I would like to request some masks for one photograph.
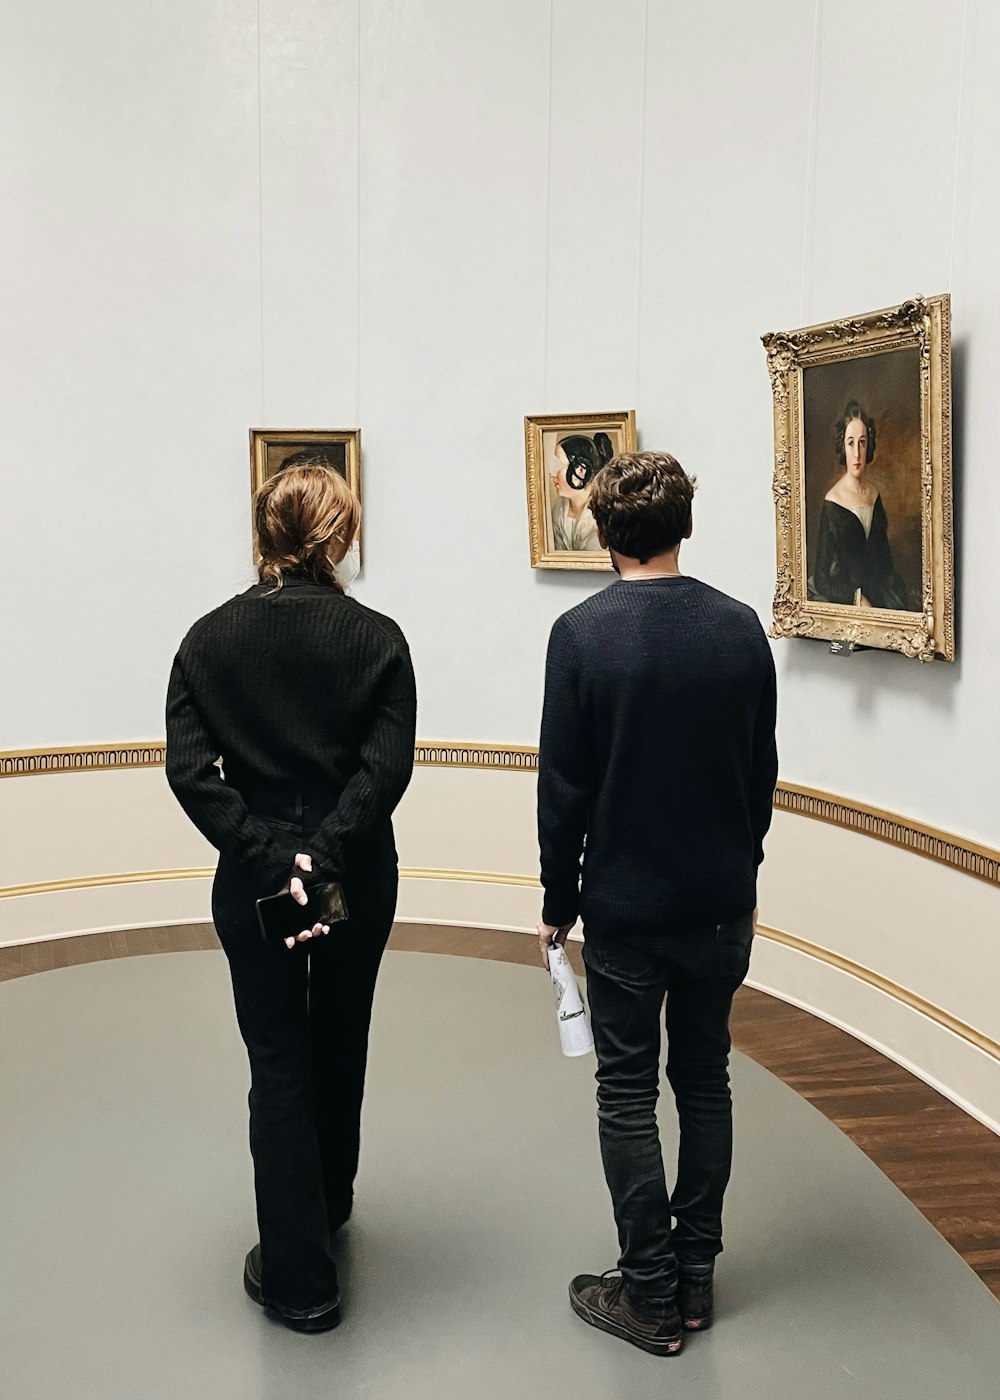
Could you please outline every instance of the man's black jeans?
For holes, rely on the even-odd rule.
[[[586,928],[583,952],[598,1064],[598,1114],[601,1151],[622,1249],[619,1266],[630,1293],[646,1299],[671,1299],[675,1293],[677,1261],[693,1263],[711,1261],[722,1249],[722,1207],[732,1159],[732,1110],[728,1071],[730,1040],[728,1022],[734,993],[747,975],[753,932],[752,914],[733,921],[664,933]],[[666,997],[667,1075],[676,1103],[681,1130],[674,1194],[668,1194],[655,1111],[659,1092],[660,1016]]]
[[[390,829],[378,848],[343,881],[349,920],[332,926],[329,934],[289,949],[281,942],[264,944],[257,926],[254,901],[267,892],[252,888],[239,869],[221,860],[213,889],[213,918],[230,966],[237,1016],[251,1067],[250,1130],[261,1253],[262,1288],[268,1300],[288,1310],[305,1312],[328,1306],[338,1295],[337,1273],[331,1249],[331,1234],[350,1212],[359,1153],[361,1112],[372,1002],[379,965],[392,926],[397,892],[396,856]],[[300,834],[291,823],[270,822],[284,831]]]

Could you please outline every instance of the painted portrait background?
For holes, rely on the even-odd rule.
[[[264,442],[264,452],[265,478],[269,478],[278,472],[290,458],[304,452],[321,457],[326,460],[331,468],[346,479],[347,475],[347,444],[342,441],[331,441],[319,443],[314,440],[304,439],[300,441]]]
[[[917,612],[921,607],[922,579],[921,540],[919,350],[906,349],[881,353],[832,364],[808,366],[802,370],[803,429],[806,524],[806,574],[812,576],[820,514],[825,494],[844,471],[835,448],[834,427],[850,400],[857,399],[876,422],[876,453],[865,475],[879,490],[888,519],[888,536],[894,567],[905,585],[910,607]]]
[[[318,458],[344,479],[357,496],[361,499],[361,471],[360,430],[251,429],[249,433],[252,494],[289,464],[290,460],[303,454],[311,458]],[[359,556],[362,546],[362,535],[360,530],[356,540]]]
[[[546,428],[541,433],[543,470],[545,482],[544,502],[546,550],[558,550],[562,547],[555,540],[553,525],[553,513],[559,499],[553,479],[561,466],[555,455],[557,447],[563,439],[573,436],[584,436],[592,441],[597,431],[605,432],[611,441],[614,456],[626,450],[624,429],[612,426],[582,429],[568,425],[558,429]],[[595,534],[588,552],[602,554]],[[592,518],[587,510],[587,518]]]

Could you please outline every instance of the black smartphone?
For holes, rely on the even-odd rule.
[[[339,883],[322,883],[304,887],[309,900],[305,905],[299,904],[289,892],[263,898],[256,901],[257,918],[263,939],[268,942],[294,937],[318,923],[328,925],[344,921],[349,917],[342,887]]]

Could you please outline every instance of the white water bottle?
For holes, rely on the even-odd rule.
[[[555,997],[558,1024],[562,1053],[568,1057],[578,1057],[589,1053],[595,1048],[589,1016],[573,970],[563,947],[553,944],[548,949],[549,968]]]

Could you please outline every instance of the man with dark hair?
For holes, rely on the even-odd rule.
[[[597,475],[590,502],[603,547],[609,547],[619,581],[557,619],[549,642],[539,761],[538,820],[544,902],[538,932],[544,963],[551,945],[562,944],[579,916],[584,921],[584,954],[597,1057],[599,1137],[621,1250],[618,1269],[603,1276],[579,1275],[570,1285],[571,1306],[585,1321],[656,1355],[676,1355],[688,1331],[711,1325],[714,1258],[721,1250],[721,1217],[733,1150],[728,1021],[733,995],[748,971],[756,912],[756,877],[770,820],[777,765],[775,738],[776,692],[772,654],[753,610],[678,570],[679,544],[690,535],[694,482],[667,453],[619,455]],[[674,1190],[668,1194],[655,1114],[659,1088],[660,1016],[666,999],[667,1074],[679,1115],[680,1147]]]

